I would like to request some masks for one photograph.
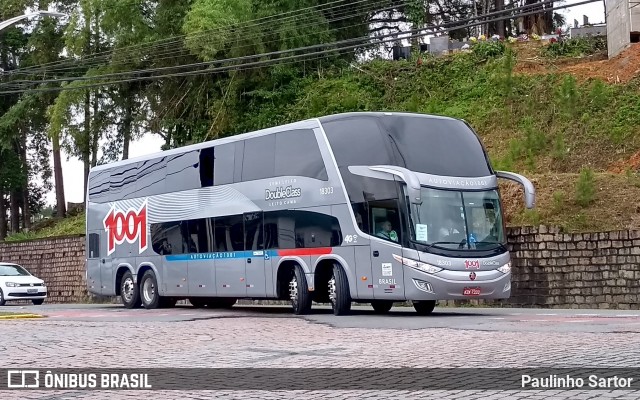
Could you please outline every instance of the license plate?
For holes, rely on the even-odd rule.
[[[27,293],[37,293],[38,291],[38,289],[27,289]]]
[[[463,295],[468,296],[477,296],[481,294],[481,289],[478,287],[474,288],[464,288],[463,293]]]

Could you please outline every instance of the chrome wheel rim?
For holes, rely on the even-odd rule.
[[[298,297],[298,285],[296,277],[294,276],[290,282],[289,285],[289,289],[290,299],[294,308],[297,308],[298,302],[297,303]]]
[[[328,282],[328,286],[329,298],[330,300],[332,305],[336,305],[336,283],[334,275]]]
[[[124,281],[122,287],[122,294],[124,298],[124,300],[128,303],[132,301],[134,293],[134,289],[135,287],[133,282],[133,278],[127,277]]]
[[[152,302],[154,297],[155,297],[155,286],[151,279],[148,279],[144,282],[143,287],[143,296],[145,300],[146,303],[148,304]]]

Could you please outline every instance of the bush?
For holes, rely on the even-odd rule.
[[[497,41],[481,41],[476,43],[472,47],[472,52],[480,59],[494,58],[497,57],[502,56],[505,52],[506,47],[503,42]]]
[[[598,36],[599,37],[583,37],[564,40],[549,44],[548,46],[544,47],[542,51],[544,56],[553,58],[562,57],[576,57],[594,54],[606,50],[607,48],[606,38]]]
[[[595,182],[594,173],[591,168],[583,168],[580,174],[576,189],[576,201],[580,206],[585,207],[592,203],[595,197]]]

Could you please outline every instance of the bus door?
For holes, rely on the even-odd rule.
[[[244,225],[245,245],[245,285],[247,297],[266,297],[266,263],[268,262],[270,267],[271,259],[267,260],[265,256],[264,243],[263,212],[254,212],[243,214]]]
[[[405,296],[403,266],[394,259],[394,255],[402,256],[401,237],[401,224],[396,200],[377,200],[369,203],[369,225],[373,230],[372,234],[373,238],[370,243],[374,299],[379,300],[404,300]]]

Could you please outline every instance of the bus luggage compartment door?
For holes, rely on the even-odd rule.
[[[375,300],[405,300],[404,278],[402,265],[395,261],[393,257],[394,253],[399,255],[402,254],[402,247],[394,243],[389,243],[380,239],[375,238],[371,240],[371,258],[374,293]]]

